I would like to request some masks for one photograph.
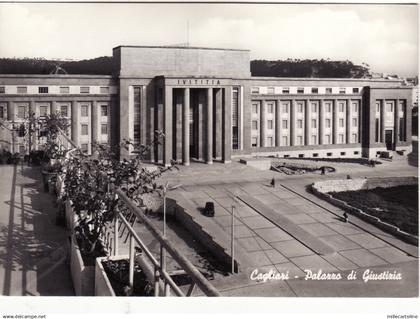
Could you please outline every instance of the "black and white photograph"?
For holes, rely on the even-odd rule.
[[[45,308],[36,302],[58,297],[63,304],[62,312],[75,315],[83,309],[76,301],[92,305],[91,313],[107,312],[112,303],[137,307],[157,297],[170,297],[188,308],[190,297],[197,302],[219,297],[240,307],[256,299],[276,303],[301,302],[295,312],[308,313],[304,302],[319,298],[324,301],[383,301],[382,316],[348,318],[419,318],[412,303],[419,300],[418,225],[418,77],[419,3],[199,2],[16,2],[0,1],[0,316],[11,319],[52,318],[47,304]],[[358,308],[352,306],[334,311],[344,313]],[[136,312],[129,307],[125,314]]]

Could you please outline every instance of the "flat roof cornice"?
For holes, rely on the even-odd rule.
[[[0,74],[0,78],[52,78],[67,79],[76,78],[97,79],[113,79],[114,77],[110,75],[96,75],[74,74],[47,74],[49,75],[41,74]]]
[[[119,45],[121,46],[114,47],[113,50],[120,48],[150,48],[169,49],[183,49],[202,50],[210,50],[235,51],[246,52],[250,52],[250,50],[246,49],[241,49],[221,48],[199,47],[176,46],[150,46],[130,45]]]
[[[283,80],[288,81],[344,81],[342,82],[351,81],[376,82],[401,82],[405,80],[400,79],[382,79],[360,78],[318,78],[304,77],[300,78],[292,77],[269,77],[253,76],[248,79],[251,80],[258,80],[275,81],[279,81]]]

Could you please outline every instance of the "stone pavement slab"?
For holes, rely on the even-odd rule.
[[[331,235],[337,235],[337,233],[333,230],[321,223],[314,223],[310,224],[304,224],[299,226],[316,237]]]
[[[324,259],[341,271],[349,270],[358,268],[357,265],[341,255],[340,253],[335,253],[337,254],[327,255],[329,256],[324,256]]]
[[[252,229],[269,228],[273,226],[273,224],[262,216],[253,216],[251,217],[240,218],[242,222]]]
[[[316,255],[311,255],[309,256],[304,256],[291,258],[291,261],[303,270],[307,270],[305,269],[311,270],[315,272],[319,270],[321,270],[324,272],[331,272],[338,271],[338,269],[321,257]]]
[[[258,229],[254,231],[263,239],[267,242],[270,243],[275,242],[288,240],[292,240],[293,238],[288,234],[282,230],[276,227],[270,227],[272,228],[268,228]]]
[[[287,257],[292,257],[303,256],[312,255],[315,253],[314,252],[299,242],[294,240],[290,240],[286,241],[278,242],[271,243],[271,246]]]
[[[372,253],[365,249],[357,249],[353,250],[346,250],[339,253],[360,267],[367,267],[383,265],[387,264],[387,262],[376,255]]]
[[[260,201],[250,196],[240,196],[239,198],[244,202],[257,211],[263,216],[275,224],[275,225],[283,230],[309,248],[315,252],[324,255],[334,253],[334,249],[318,239],[313,235],[304,229],[303,227],[309,225],[307,224],[299,226],[294,223],[290,220],[276,211],[270,208]],[[319,228],[323,227],[328,228],[319,223]],[[336,232],[331,231],[332,235]]]
[[[370,249],[374,248],[385,247],[389,246],[388,244],[373,236],[369,234],[363,233],[362,234],[346,235],[346,237],[353,241],[357,243],[361,246],[366,249]]]
[[[398,263],[407,262],[417,260],[416,258],[409,256],[401,251],[393,247],[383,247],[385,248],[380,248],[370,249],[370,251],[377,255],[388,262],[393,264]]]
[[[324,236],[319,238],[324,241],[333,247],[338,251],[356,249],[361,248],[358,244],[342,235],[330,235],[328,236]]]

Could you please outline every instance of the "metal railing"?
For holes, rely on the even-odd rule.
[[[176,248],[148,218],[139,207],[126,196],[119,188],[115,192],[130,214],[124,214],[119,210],[114,221],[112,239],[109,232],[106,235],[105,241],[112,255],[118,255],[119,239],[123,237],[126,230],[128,230],[123,243],[129,241],[129,285],[132,289],[134,282],[134,265],[135,261],[139,262],[142,269],[149,280],[153,281],[154,293],[155,296],[170,296],[172,290],[176,296],[191,296],[196,286],[207,296],[220,296],[219,292],[189,260]],[[153,254],[144,243],[133,228],[135,220],[139,220],[145,225],[152,235],[160,244],[160,260],[157,260]],[[191,283],[186,293],[175,283],[171,276],[176,274],[185,274],[189,276]],[[179,265],[183,269],[171,272],[167,271],[166,266],[165,258],[162,257],[166,251]],[[142,252],[136,254],[136,250]],[[135,249],[136,246],[141,249]]]

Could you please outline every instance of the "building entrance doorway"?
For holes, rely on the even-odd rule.
[[[392,150],[394,149],[393,138],[393,130],[385,130],[385,141],[387,150]]]

